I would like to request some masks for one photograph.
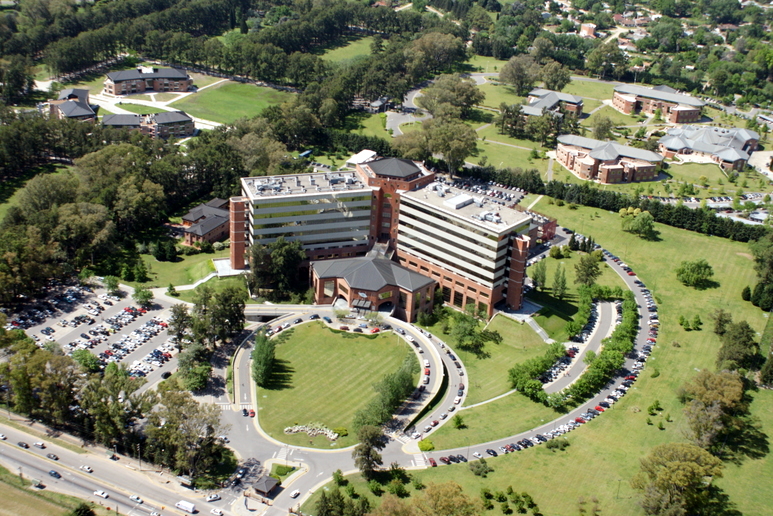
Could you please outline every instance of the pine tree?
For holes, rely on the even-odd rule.
[[[555,274],[553,282],[552,289],[553,296],[560,300],[562,300],[566,293],[567,286],[564,268],[559,264]]]
[[[750,301],[751,299],[751,290],[749,286],[747,284],[742,291],[742,299],[745,301]]]
[[[578,245],[574,234],[573,232],[570,238],[568,246],[572,251],[576,251],[578,249]]]
[[[759,384],[773,387],[773,355],[769,355],[767,359],[760,372]]]

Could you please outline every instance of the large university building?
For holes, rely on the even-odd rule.
[[[301,242],[308,256],[310,276],[317,303],[329,303],[343,297],[351,307],[372,310],[383,308],[384,303],[393,303],[396,315],[412,322],[420,312],[430,310],[435,289],[439,287],[446,302],[459,308],[472,304],[490,316],[501,301],[513,308],[520,308],[526,258],[528,253],[531,216],[484,196],[475,197],[440,180],[420,163],[396,158],[380,158],[356,164],[353,171],[242,178],[242,196],[231,198],[231,266],[235,269],[246,269],[248,248],[252,244],[270,244],[280,237]],[[387,265],[369,252],[377,245],[381,255],[393,258]],[[340,265],[332,266],[322,260],[344,259]],[[367,280],[363,279],[363,271],[372,271]],[[350,292],[356,282],[356,295]]]

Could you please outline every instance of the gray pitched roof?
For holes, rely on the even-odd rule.
[[[367,163],[373,172],[378,175],[399,178],[404,178],[409,177],[421,172],[421,169],[413,162],[409,160],[400,158],[381,158]]]
[[[536,88],[529,92],[529,96],[533,96],[542,98],[549,97],[553,97],[562,102],[566,102],[574,104],[578,104],[583,102],[583,99],[581,97],[573,95],[567,93],[559,92],[553,90],[549,90],[541,88]]]
[[[319,278],[344,278],[351,288],[366,291],[377,291],[388,285],[396,286],[409,291],[415,291],[434,282],[434,280],[406,268],[385,258],[373,257],[361,257],[355,258],[313,262],[312,266]]]
[[[59,93],[58,100],[65,100],[74,97],[83,103],[87,103],[87,99],[89,96],[89,91],[85,89],[68,88],[64,89]]]
[[[140,115],[134,114],[114,114],[112,115],[105,115],[102,119],[102,124],[108,126],[119,126],[117,127],[135,126],[140,127]]]
[[[219,214],[215,214],[206,217],[204,220],[185,229],[185,232],[194,234],[200,236],[204,236],[223,224],[229,222],[230,218],[229,216],[223,216]]]
[[[627,84],[623,84],[614,88],[615,91],[624,94],[628,94],[665,101],[671,103],[688,105],[694,107],[702,107],[706,104],[701,100],[694,97],[662,90]]]
[[[143,74],[137,69],[131,69],[129,70],[125,70],[106,73],[107,77],[114,82],[118,82],[132,80],[139,80],[143,79]]]
[[[742,148],[748,140],[759,140],[759,134],[749,129],[726,128],[686,125],[668,129],[667,134],[659,140],[659,144],[670,150],[678,151],[686,149],[715,155],[726,161],[736,161],[740,159],[748,159],[749,153]]]
[[[606,142],[576,135],[560,135],[557,139],[561,144],[577,146],[591,150],[589,154],[592,158],[602,160],[610,160],[619,157],[625,157],[653,162],[659,162],[664,159],[660,154],[650,151],[636,148],[619,144],[615,142]]]
[[[200,204],[192,209],[181,218],[185,221],[194,222],[204,217],[217,216],[223,216],[228,217],[230,213],[229,210],[210,206],[206,204]]]
[[[87,116],[95,116],[95,113],[89,105],[80,101],[69,100],[58,105],[59,110],[68,118],[73,118]]]
[[[253,484],[253,489],[258,492],[268,494],[279,482],[278,480],[272,477],[268,476],[264,476],[256,480]]]
[[[582,104],[584,100],[580,97],[568,94],[540,88],[537,88],[528,93],[530,97],[538,97],[527,105],[522,106],[522,113],[528,116],[541,116],[545,110],[553,110],[562,102],[574,104]]]
[[[165,112],[159,113],[152,115],[156,123],[163,124],[183,122],[187,122],[192,121],[192,118],[182,111],[175,111],[173,112]]]

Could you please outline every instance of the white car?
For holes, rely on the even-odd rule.
[[[96,496],[106,499],[109,497],[108,493],[102,490],[98,490],[93,493]]]
[[[474,452],[473,455],[475,457],[479,459],[482,458],[482,454],[478,452]]]
[[[300,495],[300,491],[297,489],[290,493],[290,497],[292,498],[296,498]]]
[[[456,405],[460,403],[462,398],[459,396],[458,396],[454,398],[454,404]]]
[[[93,469],[87,465],[81,465],[79,469],[88,473],[93,473]]]
[[[137,495],[132,495],[128,498],[138,504],[142,504],[143,502],[143,500]]]
[[[6,440],[7,438],[4,434],[0,434],[0,440]]]
[[[221,509],[214,508],[212,509],[211,509],[210,513],[216,516],[221,516],[224,514]]]
[[[207,502],[211,502],[216,501],[221,499],[220,495],[216,494],[211,494],[207,496],[206,499]]]

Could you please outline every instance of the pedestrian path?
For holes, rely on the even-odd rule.
[[[539,324],[531,317],[527,317],[526,320],[527,324],[542,338],[545,343],[551,344],[555,342]]]
[[[426,467],[427,465],[426,457],[422,454],[414,454],[412,459],[411,461],[414,466],[418,468]]]

